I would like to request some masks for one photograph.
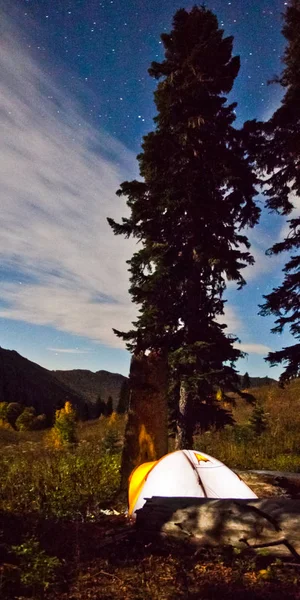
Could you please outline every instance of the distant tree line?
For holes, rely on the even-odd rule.
[[[105,403],[100,392],[95,403],[88,405],[86,403],[87,413],[87,418],[98,418],[101,416],[109,417],[114,411],[118,414],[124,414],[127,412],[129,403],[129,383],[127,379],[125,379],[122,384],[120,390],[119,397],[114,407],[113,397],[110,395]]]
[[[52,425],[55,420],[55,412],[63,408],[58,406],[54,408],[52,418],[43,414],[37,414],[35,407],[31,406],[25,406],[18,402],[0,402],[0,427],[7,426],[19,431],[43,429]],[[114,411],[114,405],[112,396],[109,396],[106,403],[102,398],[100,393],[95,403],[85,402],[75,407],[77,416],[81,420],[96,419],[101,416],[110,417]],[[124,380],[120,390],[120,394],[115,407],[115,412],[121,415],[127,413],[129,402],[129,385],[128,380]]]

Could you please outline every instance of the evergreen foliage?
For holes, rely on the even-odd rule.
[[[156,130],[144,137],[143,151],[138,157],[142,181],[123,182],[117,195],[126,196],[131,215],[120,223],[107,219],[115,234],[135,237],[142,243],[129,262],[132,300],[140,306],[140,312],[132,330],[126,333],[114,330],[117,335],[125,340],[130,351],[136,352],[148,350],[167,351],[171,378],[182,392],[187,404],[196,396],[200,401],[214,399],[216,388],[226,389],[239,384],[233,364],[243,354],[233,346],[236,338],[225,334],[225,325],[216,320],[224,311],[225,276],[242,287],[245,282],[240,270],[253,262],[247,237],[239,232],[241,228],[254,226],[260,214],[254,202],[256,177],[248,161],[240,132],[233,128],[236,103],[228,104],[225,95],[230,92],[239,69],[239,57],[232,57],[232,37],[225,38],[213,13],[205,8],[194,7],[190,12],[182,9],[175,13],[172,32],[161,36],[165,51],[165,60],[161,63],[153,62],[148,72],[159,81],[155,95],[158,113],[155,118]],[[177,422],[186,422],[186,415],[177,414]]]
[[[294,207],[294,197],[300,195],[300,149],[299,138],[300,116],[300,0],[292,0],[286,9],[284,26],[282,32],[287,41],[283,61],[285,66],[281,77],[275,80],[286,90],[281,105],[266,124],[258,123],[248,123],[245,130],[249,136],[249,148],[256,161],[258,167],[264,174],[266,205],[270,210],[285,215],[290,214]],[[289,232],[283,241],[275,244],[267,253],[276,255],[282,252],[292,253],[283,268],[284,276],[283,283],[265,297],[265,302],[261,307],[261,315],[274,315],[276,318],[273,333],[281,333],[286,325],[296,340],[300,341],[300,257],[299,253],[300,243],[300,217],[298,216],[289,220]],[[300,342],[269,354],[266,359],[272,366],[281,362],[285,369],[279,380],[282,384],[300,375]]]
[[[105,403],[102,399],[100,393],[99,396],[98,396],[95,404],[94,411],[95,418],[99,418],[102,414],[105,415],[106,408],[106,404]]]
[[[124,381],[121,387],[120,394],[117,407],[117,413],[120,414],[124,414],[128,411],[129,403],[129,396],[130,392],[129,388],[129,384],[128,380],[124,380]]]
[[[119,453],[120,443],[122,444],[121,437],[120,439],[119,417],[116,412],[112,412],[108,420],[107,428],[103,442],[103,446],[107,454],[114,454]]]
[[[242,387],[245,389],[249,389],[251,385],[250,378],[248,372],[246,372],[243,377],[242,383]]]
[[[105,416],[110,417],[112,415],[113,411],[113,401],[111,396],[110,395],[106,404],[105,415]]]
[[[256,405],[253,410],[253,412],[249,421],[251,427],[255,434],[258,436],[262,435],[262,433],[266,430],[268,425],[266,415],[263,406],[260,404],[256,404]]]

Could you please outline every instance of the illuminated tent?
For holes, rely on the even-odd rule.
[[[164,456],[157,461],[144,463],[136,468],[131,474],[129,481],[129,514],[134,515],[135,511],[142,508],[147,498],[155,496],[166,497],[192,497],[249,499],[257,497],[247,485],[231,470],[218,460],[204,453],[192,450],[179,450]]]

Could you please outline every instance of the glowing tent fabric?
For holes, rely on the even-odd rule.
[[[134,515],[135,511],[142,508],[147,498],[155,496],[168,497],[193,497],[250,499],[257,497],[247,485],[231,470],[218,460],[204,453],[192,450],[181,450],[166,455],[157,461],[142,464],[133,471],[129,479],[129,514]]]

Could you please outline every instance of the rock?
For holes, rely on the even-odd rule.
[[[220,546],[229,545],[241,548],[250,547],[256,550],[263,547],[269,548],[271,553],[283,556],[292,554],[300,563],[300,501],[281,497],[252,500],[226,499],[181,498],[153,497],[147,500],[143,508],[137,511],[136,526],[138,530],[153,534],[167,535],[181,539],[187,539],[196,545]]]

